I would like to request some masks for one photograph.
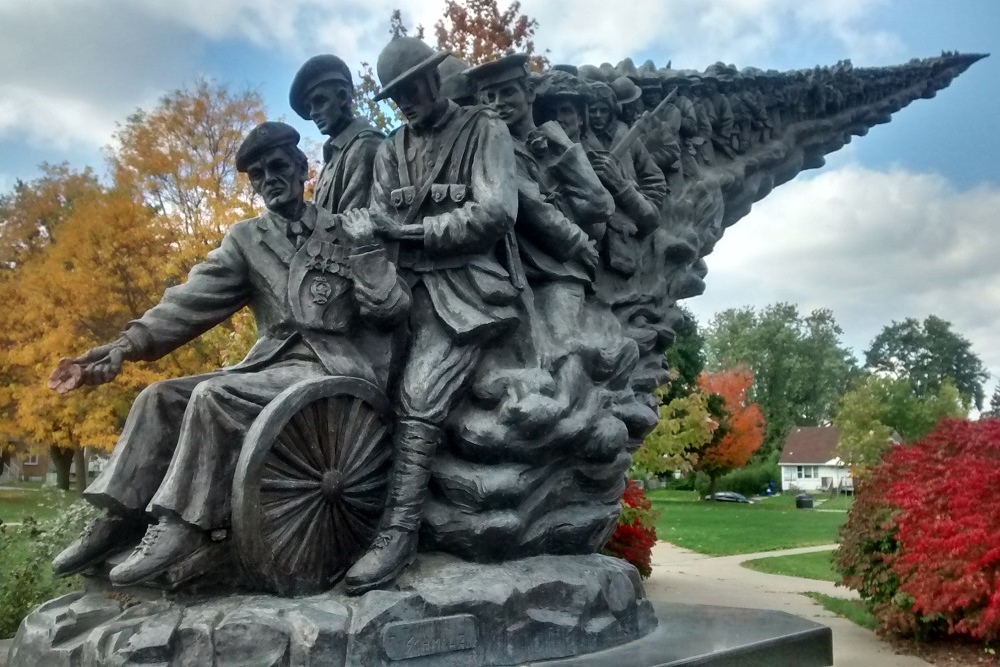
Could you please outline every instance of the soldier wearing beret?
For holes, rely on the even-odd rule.
[[[314,121],[320,133],[329,136],[323,147],[324,164],[315,187],[314,203],[333,214],[368,206],[372,184],[372,170],[376,152],[385,137],[364,118],[356,117],[353,110],[354,91],[351,73],[345,62],[335,55],[324,54],[312,57],[303,64],[294,77],[289,94],[289,101],[292,108],[302,119]]]
[[[187,282],[166,290],[159,303],[127,326],[116,340],[59,365],[49,385],[63,392],[84,384],[95,385],[113,381],[125,361],[157,360],[249,306],[257,322],[258,340],[244,360],[235,366],[200,375],[157,382],[142,391],[133,404],[108,466],[83,495],[107,513],[91,521],[81,537],[55,558],[52,569],[59,577],[81,572],[142,539],[130,556],[110,571],[112,584],[129,585],[153,579],[198,551],[229,526],[232,482],[244,435],[262,409],[282,391],[305,378],[338,375],[364,379],[385,390],[393,357],[393,329],[409,309],[409,296],[369,225],[355,212],[335,216],[303,200],[308,163],[295,129],[282,123],[266,122],[252,130],[237,151],[236,169],[247,174],[254,191],[262,197],[268,210],[262,215],[233,225],[215,250],[191,270]]]

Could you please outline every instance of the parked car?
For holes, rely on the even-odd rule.
[[[754,500],[749,499],[743,495],[735,492],[724,491],[705,496],[705,500],[712,500],[720,502],[729,502],[755,504]]]

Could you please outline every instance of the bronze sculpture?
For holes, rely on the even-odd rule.
[[[152,386],[136,402],[110,468],[87,493],[109,512],[53,564],[61,574],[101,567],[112,551],[134,545],[147,526],[146,505],[159,521],[143,547],[110,570],[112,584],[150,583],[189,593],[236,561],[241,573],[226,591],[264,590],[286,595],[335,591],[308,601],[239,602],[258,626],[278,635],[279,662],[317,660],[324,631],[339,639],[328,660],[369,665],[446,653],[472,664],[514,664],[612,647],[648,633],[656,623],[634,569],[595,554],[614,528],[630,454],[657,420],[654,390],[667,376],[662,359],[680,316],[677,301],[701,293],[713,245],[759,198],[915,99],[932,95],[979,57],[949,54],[895,68],[855,69],[847,61],[831,68],[781,74],[714,64],[701,73],[657,70],[653,63],[560,67],[529,74],[525,55],[511,55],[470,70],[412,37],[392,41],[378,58],[381,98],[393,98],[408,123],[386,140],[346,111],[351,85],[349,69],[332,55],[310,59],[296,75],[289,98],[294,110],[329,135],[315,205],[301,201],[302,166],[293,129],[269,122],[248,136],[240,165],[265,198],[269,213],[232,228],[221,248],[115,342],[60,365],[53,382],[59,389],[111,380],[124,360],[161,355],[249,302],[257,317],[262,340],[240,367]],[[83,595],[29,616],[14,656],[63,655],[85,645],[98,662],[139,654],[121,627],[147,638],[166,622],[161,654],[196,650],[175,637],[198,635],[221,656],[240,618],[227,597],[147,604],[124,617],[117,603]],[[426,615],[438,633],[455,632],[446,649],[411,653],[392,638]],[[87,609],[102,625],[72,647],[56,646],[53,616],[78,618]],[[31,639],[45,635],[52,640],[35,653]]]

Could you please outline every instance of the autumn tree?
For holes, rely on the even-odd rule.
[[[245,310],[226,327],[217,328],[155,363],[128,364],[115,382],[60,397],[46,388],[46,378],[61,356],[75,356],[110,339],[157,301],[166,288],[183,280],[188,269],[217,245],[232,222],[254,215],[254,202],[247,181],[233,166],[236,150],[251,127],[266,117],[257,93],[238,93],[201,81],[191,89],[172,92],[154,110],[135,112],[120,130],[108,154],[114,183],[103,187],[90,173],[50,167],[39,181],[18,185],[13,193],[0,199],[0,233],[11,240],[0,273],[0,296],[7,307],[0,312],[0,330],[5,352],[0,359],[0,434],[10,439],[50,446],[61,487],[68,485],[70,463],[75,454],[79,470],[83,470],[81,447],[111,448],[136,392],[155,380],[208,371],[238,360],[256,336],[252,318]]]
[[[659,406],[659,421],[652,431],[646,436],[641,447],[634,453],[632,476],[637,477],[670,473],[674,471],[691,472],[698,462],[698,455],[712,439],[717,423],[710,417],[708,404],[709,396],[702,391],[696,390],[684,395],[678,396]],[[662,389],[657,394],[662,399],[664,395]]]
[[[546,57],[536,51],[534,36],[538,26],[538,21],[521,13],[521,3],[516,0],[503,10],[499,8],[497,0],[446,0],[443,16],[434,26],[438,49],[450,51],[473,66],[490,62],[507,52],[522,52],[531,56],[530,64],[535,71],[541,71],[548,62]]]
[[[747,464],[763,442],[765,422],[759,406],[748,398],[754,380],[753,373],[744,366],[712,373],[703,373],[699,378],[699,387],[710,397],[718,397],[721,402],[721,414],[716,413],[712,438],[698,454],[697,469],[707,474],[710,479],[710,493],[714,492],[716,479],[724,473]]]
[[[755,374],[750,399],[759,404],[767,425],[759,457],[776,454],[789,430],[796,426],[813,426],[830,423],[839,400],[859,373],[855,357],[841,341],[842,330],[829,310],[819,309],[803,317],[793,304],[777,303],[758,311],[752,308],[731,309],[719,312],[705,330],[706,365],[709,370],[717,371],[741,365],[746,366]]]

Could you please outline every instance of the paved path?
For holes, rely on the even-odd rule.
[[[761,573],[742,567],[739,563],[756,558],[830,550],[837,545],[829,545],[723,557],[706,556],[659,541],[652,551],[652,576],[644,583],[649,599],[700,604],[783,611],[827,625],[833,629],[835,667],[921,667],[931,664],[916,657],[895,654],[891,646],[878,638],[874,633],[828,611],[801,593],[812,591],[845,598],[857,598],[854,592],[828,582]]]

